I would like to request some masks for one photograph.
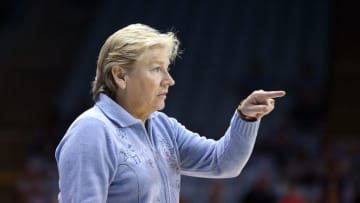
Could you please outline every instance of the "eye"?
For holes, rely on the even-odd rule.
[[[156,68],[151,69],[151,71],[156,72],[161,72],[161,68],[159,67],[154,67]]]

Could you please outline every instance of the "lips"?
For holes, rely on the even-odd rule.
[[[158,95],[159,96],[166,96],[168,92],[163,92]]]
[[[158,95],[158,96],[163,97],[165,97],[165,99],[168,92],[164,92],[159,94]]]

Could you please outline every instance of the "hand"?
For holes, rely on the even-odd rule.
[[[282,97],[286,94],[285,91],[267,91],[259,90],[253,92],[244,100],[242,102],[238,107],[238,111],[242,114],[250,119],[259,119],[268,114],[275,108],[275,102],[274,98],[277,98]]]

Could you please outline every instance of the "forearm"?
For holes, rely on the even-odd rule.
[[[182,172],[185,175],[201,177],[219,178],[223,178],[237,176],[245,165],[252,151],[255,141],[260,121],[252,122],[246,122],[240,119],[237,112],[236,112],[231,120],[230,126],[223,137],[220,140],[216,141],[202,137],[191,135],[185,135],[182,147],[180,147],[181,160]]]
[[[230,126],[223,137],[219,141],[217,145],[218,166],[221,170],[220,177],[231,177],[238,176],[241,171],[244,167],[248,160],[253,150],[259,127],[260,123],[260,120],[253,122],[249,122],[242,120],[236,111],[232,119]]]

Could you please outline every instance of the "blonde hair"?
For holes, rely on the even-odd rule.
[[[117,88],[112,75],[112,67],[116,65],[131,70],[132,65],[145,50],[159,46],[162,47],[170,48],[169,58],[172,63],[178,54],[178,48],[180,43],[176,36],[173,32],[161,33],[157,30],[149,26],[141,24],[131,24],[119,30],[113,34],[106,40],[101,49],[98,57],[97,64],[96,76],[92,84],[92,97],[95,102],[98,98],[100,93],[104,93],[113,99],[115,98]]]

